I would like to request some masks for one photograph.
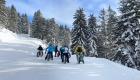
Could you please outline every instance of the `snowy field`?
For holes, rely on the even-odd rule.
[[[72,55],[70,59],[70,63],[64,64],[61,61],[60,57],[54,57],[54,60],[48,61],[44,60],[45,56],[45,54],[44,53],[43,57],[36,57],[36,53],[37,51],[36,49],[40,43],[45,49],[45,47],[40,40],[31,38],[26,35],[17,35],[5,29],[4,29],[0,31],[0,80],[140,80],[140,71],[138,71],[134,69],[128,68],[119,64],[111,62],[111,61],[105,59],[99,58],[89,57],[85,57],[85,64],[77,64],[76,58],[75,55]]]

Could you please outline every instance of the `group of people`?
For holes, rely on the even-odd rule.
[[[63,58],[65,55],[67,63],[69,63],[69,59],[71,55],[70,54],[70,50],[68,46],[66,45],[65,45],[59,48],[61,49],[58,49],[58,46],[56,46],[55,47],[51,44],[45,48],[45,54],[47,50],[47,56],[46,54],[45,60],[46,60],[49,53],[51,56],[51,60],[53,60],[53,50],[55,53],[54,57],[55,55],[55,57],[60,55],[61,57],[62,62],[64,62],[64,58]],[[75,48],[74,52],[76,53],[76,58],[78,62],[78,56],[82,56],[82,59],[84,59],[84,48],[80,45],[79,45]],[[41,58],[43,55],[43,50],[44,50],[40,44],[39,47],[36,49],[39,51]],[[83,63],[84,63],[84,62],[83,61]]]

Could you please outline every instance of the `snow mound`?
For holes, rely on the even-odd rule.
[[[0,40],[1,42],[10,43],[26,43],[31,44],[35,46],[36,47],[38,47],[38,45],[43,45],[41,46],[45,47],[45,45],[42,40],[40,40],[36,38],[30,38],[29,35],[25,34],[21,34],[19,35],[8,30],[4,28],[0,30]],[[31,43],[29,43],[29,42],[30,42]]]

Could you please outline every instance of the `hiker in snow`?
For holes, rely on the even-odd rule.
[[[43,54],[43,49],[41,45],[40,44],[38,48],[37,48],[39,55],[38,53],[38,57],[41,56],[42,58]]]
[[[65,45],[63,48],[63,53],[62,58],[62,62],[64,62],[63,57],[64,56],[66,56],[67,63],[69,63],[69,57],[70,55],[68,46]]]
[[[59,53],[58,46],[56,46],[55,49],[55,57],[58,56],[59,58]]]
[[[76,58],[78,62],[79,63],[80,63],[79,60],[78,56],[81,56],[81,60],[82,60],[84,64],[84,49],[80,44],[75,48],[74,52],[76,53]]]
[[[45,50],[45,54],[47,50],[47,52],[48,52],[45,58],[46,61],[48,54],[52,55],[51,56],[52,61],[53,59],[53,55],[54,47],[51,43]]]
[[[60,54],[62,62],[63,62],[63,57],[64,47],[62,47],[64,46],[60,47]]]

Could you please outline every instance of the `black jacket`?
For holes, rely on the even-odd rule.
[[[38,50],[42,50],[44,49],[40,46],[36,49]]]
[[[55,49],[55,51],[58,51],[58,46],[56,46]]]

